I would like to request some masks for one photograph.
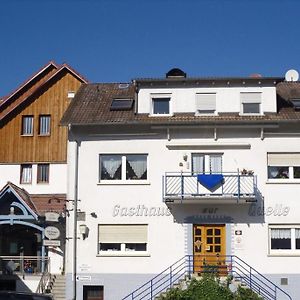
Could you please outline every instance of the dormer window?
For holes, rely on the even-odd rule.
[[[241,102],[241,113],[244,114],[261,114],[261,93],[255,92],[248,92],[246,93],[242,93],[240,94]]]
[[[170,95],[152,95],[151,100],[152,98],[152,115],[169,115],[171,114],[170,103],[171,98]]]
[[[215,114],[216,112],[216,93],[197,93],[196,96],[196,114],[198,115]]]

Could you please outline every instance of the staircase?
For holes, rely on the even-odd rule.
[[[125,297],[121,300],[153,300],[162,293],[175,286],[183,285],[186,280],[191,278],[194,274],[194,266],[197,266],[196,273],[200,274],[205,272],[214,273],[219,276],[232,276],[234,282],[249,288],[266,300],[276,300],[280,299],[289,300],[293,299],[283,290],[272,282],[267,278],[245,262],[236,256],[232,255],[198,256],[196,262],[193,255],[187,255],[182,258]]]
[[[65,300],[66,298],[65,294],[66,288],[66,282],[65,275],[54,275],[52,278],[51,282],[49,285],[48,290],[53,296],[54,300]]]

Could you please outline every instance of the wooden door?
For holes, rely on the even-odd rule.
[[[225,261],[225,257],[223,257],[226,253],[225,244],[226,246],[226,236],[225,225],[194,225],[193,232],[194,273],[213,272],[224,273],[227,269]]]

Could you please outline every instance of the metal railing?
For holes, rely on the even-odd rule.
[[[51,260],[47,257],[31,256],[0,256],[0,269],[2,274],[8,274],[6,275],[16,274],[20,274],[24,276],[25,274],[29,275],[30,274],[40,274],[49,271],[49,265],[50,267],[49,261]]]
[[[51,284],[51,280],[52,278],[51,273],[47,272],[49,271],[44,271],[42,275],[37,288],[36,291],[36,293],[45,293],[48,286],[49,285]]]
[[[200,275],[206,273],[212,273],[218,276],[226,276],[231,275],[234,280],[244,284],[249,288],[254,291],[264,299],[269,300],[283,299],[292,300],[292,298],[283,290],[272,282],[265,276],[260,273],[255,269],[241,259],[234,255],[230,256],[214,255],[215,256],[201,255],[195,256],[191,255],[187,255],[179,260],[125,297],[121,300],[152,300],[161,293],[174,286],[174,284],[178,284],[180,280],[184,279],[188,276],[189,279],[193,273],[197,273]]]
[[[163,196],[165,200],[170,199],[179,199],[203,197],[208,196],[236,198],[236,199],[245,198],[254,198],[256,194],[256,176],[252,174],[243,174],[239,172],[235,173],[222,173],[223,179],[221,182],[212,189],[208,189],[198,181],[197,175],[189,172],[166,172],[163,178]],[[210,176],[215,174],[206,174]]]

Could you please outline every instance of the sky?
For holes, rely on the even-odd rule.
[[[164,77],[166,72],[174,67],[179,67],[191,77],[222,76],[247,76],[257,72],[265,76],[283,76],[288,69],[300,70],[300,1],[294,0],[102,0],[1,0],[0,15],[0,96],[7,95],[49,61],[53,60],[59,64],[66,62],[91,82],[127,82],[135,78]]]

